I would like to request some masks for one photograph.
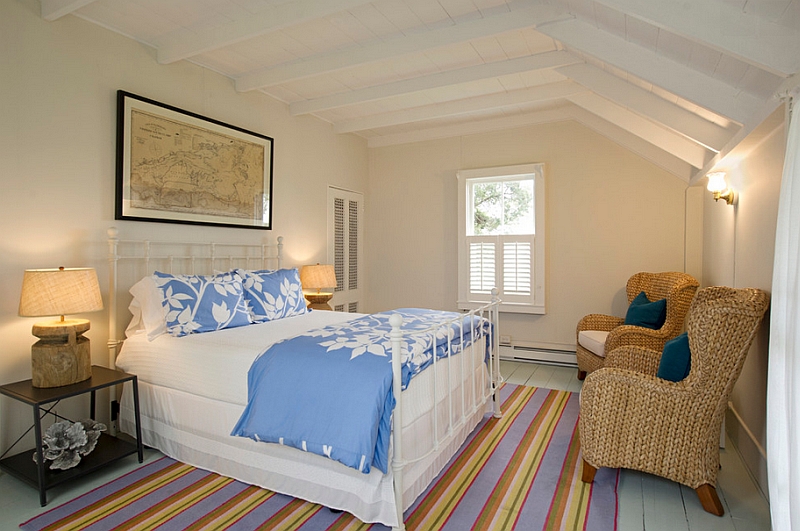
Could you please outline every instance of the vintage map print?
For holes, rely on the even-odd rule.
[[[271,228],[271,181],[272,139],[264,136],[120,91],[119,100],[118,163],[117,219],[128,219],[239,226],[258,228]]]
[[[246,142],[134,109],[131,118],[131,206],[155,210],[186,211],[209,215],[222,215],[248,219],[261,214],[253,211],[254,199],[264,196],[264,146]]]

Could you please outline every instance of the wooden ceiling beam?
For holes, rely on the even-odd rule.
[[[96,0],[41,0],[41,15],[43,19],[50,21],[54,21],[75,11],[91,3]]]
[[[599,3],[625,14],[634,17],[700,44],[706,45],[720,52],[732,55],[749,64],[784,78],[800,70],[800,28],[767,20],[760,16],[747,12],[736,3],[717,0],[692,0],[688,2],[676,2],[666,1],[644,2],[640,0],[594,0]]]
[[[402,55],[485,37],[510,31],[536,26],[540,24],[571,18],[563,8],[547,5],[536,5],[488,17],[480,18],[433,30],[384,40],[378,40],[286,63],[259,71],[243,75],[236,79],[236,90],[241,91],[248,91],[306,78],[356,66],[383,60]]]
[[[587,64],[577,64],[556,69],[562,74],[609,100],[657,122],[716,152],[720,150],[728,142],[735,132],[707,120],[638,86],[624,80],[595,66]]]
[[[655,123],[613,102],[593,93],[583,93],[570,96],[566,98],[573,103],[596,115],[641,138],[697,168],[702,168],[713,155],[713,153],[694,142]]]
[[[483,64],[409,79],[308,100],[300,101],[290,104],[291,115],[299,115],[396,96],[409,93],[512,74],[543,69],[550,69],[581,62],[575,55],[562,51],[554,51],[509,60]]]
[[[641,79],[658,86],[665,90],[740,124],[745,124],[765,103],[758,98],[729,85],[724,82],[701,73],[689,67],[661,56],[654,52],[603,31],[588,23],[574,19],[569,21],[555,23],[540,27],[538,31],[544,33],[565,45],[597,58],[604,62],[626,71]]]
[[[340,122],[334,123],[334,131],[338,133],[354,132],[447,117],[523,104],[541,103],[561,99],[587,90],[576,83],[563,81],[513,91],[496,93],[428,105],[368,116]]]

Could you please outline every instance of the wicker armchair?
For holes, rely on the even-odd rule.
[[[688,318],[688,335],[691,354],[691,369],[689,375],[678,383],[656,378],[661,353],[638,347],[623,347],[608,353],[605,368],[588,375],[581,391],[579,427],[583,464],[582,480],[591,483],[598,467],[634,469],[664,477],[695,489],[705,510],[720,517],[724,512],[715,489],[719,464],[719,441],[721,425],[731,391],[740,374],[747,353],[767,307],[769,298],[765,292],[755,289],[736,289],[724,287],[710,287],[699,291],[690,308]]]
[[[583,380],[587,374],[604,366],[604,358],[583,347],[578,340],[579,332],[590,330],[610,332],[605,341],[605,353],[627,344],[661,351],[666,342],[681,333],[686,313],[699,285],[698,281],[690,275],[680,272],[661,272],[657,273],[641,272],[631,276],[626,285],[628,304],[643,290],[650,301],[667,299],[667,311],[666,320],[661,328],[657,330],[624,324],[624,318],[600,314],[588,314],[579,321],[576,331],[576,352],[578,367],[578,379]]]

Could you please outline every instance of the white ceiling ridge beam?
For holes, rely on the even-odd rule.
[[[640,156],[682,180],[688,182],[696,168],[635,135],[600,117],[582,108],[571,105],[568,111],[574,120],[624,148]]]
[[[75,11],[95,1],[96,0],[41,0],[41,15],[43,19],[50,21],[54,21]]]
[[[306,114],[416,92],[523,72],[555,68],[583,61],[573,54],[563,51],[553,51],[539,54],[472,66],[429,75],[416,77],[391,83],[369,87],[308,100],[300,101],[290,104],[290,111],[292,115]]]
[[[566,46],[574,48],[628,72],[641,79],[660,87],[669,92],[740,124],[748,122],[752,114],[758,112],[764,101],[712,77],[701,73],[689,67],[659,55],[645,48],[603,31],[587,23],[576,20],[550,24],[537,30],[561,42]]]
[[[236,20],[227,24],[198,32],[181,29],[169,35],[158,43],[157,59],[160,64],[171,63],[239,42],[311,20],[323,17],[368,3],[368,0],[297,0],[272,7],[243,19]]]
[[[570,119],[569,115],[558,109],[547,110],[504,117],[470,121],[463,123],[434,127],[406,132],[368,138],[367,144],[369,148],[379,147],[425,141],[510,129],[530,125],[563,121]]]
[[[236,90],[247,91],[306,78],[347,68],[379,61],[403,55],[530,27],[535,27],[543,23],[572,18],[563,8],[545,5],[535,5],[530,7],[492,16],[467,21],[438,29],[385,40],[377,40],[346,48],[316,55],[240,76],[236,80]]]
[[[339,133],[346,133],[393,126],[464,114],[476,111],[502,108],[515,105],[551,101],[587,90],[576,83],[568,81],[562,81],[508,92],[503,92],[427,105],[390,112],[366,116],[350,120],[341,121],[334,124],[334,132]]]
[[[747,13],[735,3],[712,0],[692,0],[688,2],[625,0],[594,0],[598,3],[686,38],[694,42],[708,46],[720,52],[732,55],[749,64],[784,78],[800,70],[800,28],[773,23],[755,14]]]
[[[603,97],[661,124],[711,150],[718,152],[730,139],[735,132],[707,120],[646,90],[590,64],[578,64],[559,68],[557,71]]]
[[[583,93],[566,97],[569,101],[600,117],[641,138],[697,168],[702,168],[712,154],[708,150],[686,138],[656,124],[623,107],[594,93]]]

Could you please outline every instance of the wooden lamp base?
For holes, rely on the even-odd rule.
[[[39,388],[51,388],[74,384],[91,378],[91,365],[90,340],[81,335],[90,328],[89,320],[74,320],[57,321],[50,323],[38,323],[33,326],[33,334],[41,339],[31,347],[32,373],[32,386]]]
[[[305,296],[308,302],[307,306],[309,309],[322,310],[327,310],[329,311],[333,309],[328,303],[334,294],[330,293],[306,293]]]

